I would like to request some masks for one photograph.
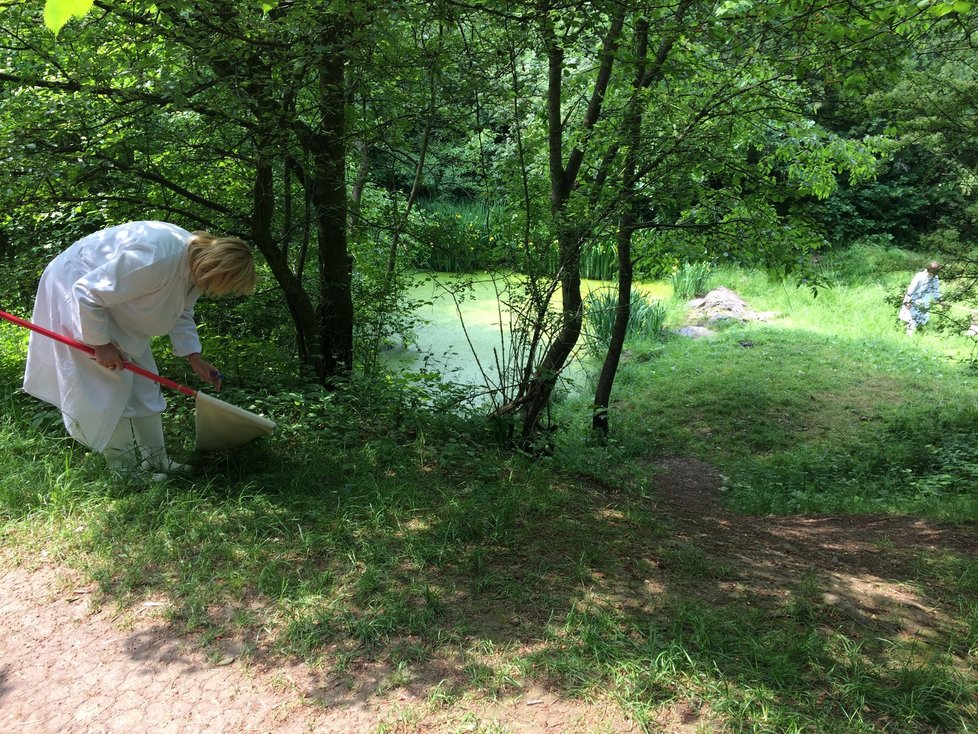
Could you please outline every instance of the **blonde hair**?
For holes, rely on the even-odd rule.
[[[193,279],[202,292],[209,295],[249,295],[254,289],[257,279],[253,256],[249,247],[243,240],[235,237],[216,237],[207,232],[198,231],[189,239],[188,244],[190,269]]]

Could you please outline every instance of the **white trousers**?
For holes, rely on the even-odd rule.
[[[168,471],[174,468],[166,453],[161,414],[156,414],[145,417],[123,417],[115,429],[103,453],[110,468],[119,471],[131,470],[141,465],[145,469],[156,471]]]

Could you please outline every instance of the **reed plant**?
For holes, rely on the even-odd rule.
[[[612,240],[604,239],[593,242],[588,242],[583,248],[580,265],[582,278],[607,281],[616,279],[618,272],[618,259],[617,248]]]
[[[711,274],[711,267],[708,263],[698,262],[686,262],[681,265],[670,275],[669,279],[672,286],[675,298],[681,300],[687,300],[703,295],[707,292]]]
[[[600,288],[593,291],[586,297],[584,339],[588,351],[595,356],[601,356],[609,345],[618,308],[618,292],[611,288]],[[632,290],[630,298],[630,310],[626,338],[631,338],[655,341],[663,338],[665,334],[665,325],[670,311],[665,301],[651,299],[639,290]]]

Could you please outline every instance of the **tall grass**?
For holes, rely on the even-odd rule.
[[[923,268],[929,257],[891,246],[886,238],[876,237],[867,237],[849,246],[830,251],[820,259],[819,268],[831,282],[862,285],[886,280],[895,274],[912,273]]]
[[[616,290],[608,288],[599,288],[589,293],[585,300],[585,320],[584,337],[587,348],[593,355],[602,355],[609,345],[618,308],[618,294]],[[652,300],[639,290],[632,290],[630,297],[630,307],[626,338],[653,340],[662,339],[665,334],[665,325],[669,312],[667,304],[660,300]]]
[[[669,279],[672,286],[675,299],[688,300],[707,293],[711,274],[711,267],[708,263],[698,262],[688,262],[682,264],[670,275]]]

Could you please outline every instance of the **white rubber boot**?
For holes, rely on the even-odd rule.
[[[160,414],[147,417],[131,419],[134,435],[143,459],[141,468],[154,473],[153,478],[157,480],[165,479],[168,474],[185,473],[189,470],[188,466],[171,460],[168,456],[165,447],[162,420]]]
[[[127,418],[123,418],[116,427],[106,447],[102,452],[110,470],[122,476],[130,477],[136,473],[138,468],[141,457],[137,444],[131,420]]]

